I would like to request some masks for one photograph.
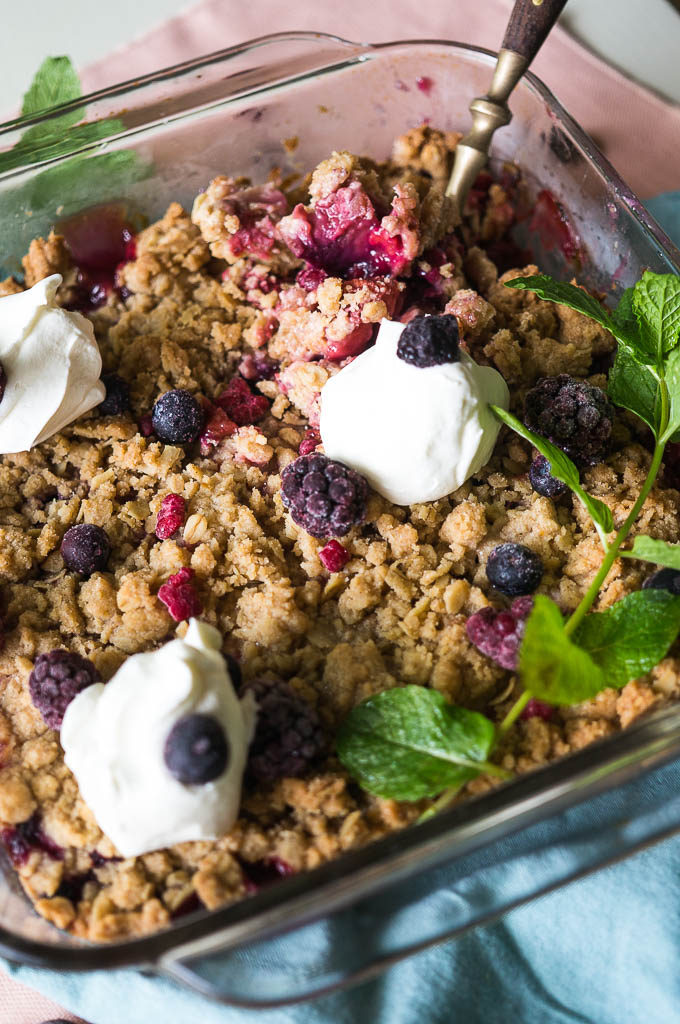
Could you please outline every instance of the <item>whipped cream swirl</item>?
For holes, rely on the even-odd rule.
[[[100,380],[102,363],[91,322],[79,313],[63,310],[56,303],[56,292],[63,278],[56,274],[42,280],[28,290],[0,298],[0,358],[7,380],[0,406],[0,454],[13,454],[26,451],[53,435],[104,399],[106,390]]]
[[[453,492],[489,461],[501,426],[489,407],[490,403],[508,409],[510,393],[502,376],[493,368],[479,365],[461,349],[459,361],[426,367],[412,366],[397,356],[398,341],[405,324],[382,319],[376,343],[329,380],[321,390],[320,432],[326,455],[345,464],[364,475],[374,489],[395,504],[403,505],[436,500]]]
[[[215,628],[192,618],[184,638],[173,640],[156,651],[130,656],[108,683],[92,685],[78,694],[66,710],[60,734],[66,763],[75,776],[84,799],[101,828],[125,858],[186,841],[216,839],[226,833],[238,816],[244,766],[255,723],[255,703],[251,695],[238,700],[221,649],[221,635]],[[194,712],[213,716],[223,726],[230,754],[224,772],[210,783],[191,785],[183,784],[172,775],[163,758],[166,740],[177,721]]]

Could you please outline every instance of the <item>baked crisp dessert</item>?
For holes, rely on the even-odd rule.
[[[498,181],[482,174],[458,227],[443,197],[457,136],[422,127],[397,140],[390,161],[380,164],[344,153],[330,155],[296,193],[219,176],[197,197],[191,214],[172,202],[163,218],[132,237],[123,216],[112,209],[91,215],[90,232],[74,221],[33,242],[24,260],[25,284],[5,280],[0,293],[9,297],[59,274],[58,304],[91,320],[104,364],[99,405],[28,450],[0,458],[0,570],[3,646],[0,656],[0,830],[7,853],[38,912],[58,927],[99,943],[152,932],[188,911],[238,901],[267,879],[308,869],[417,820],[429,801],[396,802],[359,789],[337,758],[333,737],[351,709],[367,698],[405,684],[437,690],[446,700],[501,721],[517,697],[516,650],[536,587],[568,612],[577,606],[601,560],[598,536],[583,507],[521,438],[503,429],[489,459],[450,495],[404,505],[391,504],[351,468],[339,480],[319,435],[320,391],[374,341],[378,323],[444,315],[454,319],[464,357],[503,376],[520,416],[527,391],[539,431],[564,428],[564,405],[591,426],[574,441],[585,487],[622,521],[640,491],[651,458],[643,428],[624,413],[614,415],[603,393],[614,341],[608,331],[574,310],[504,286],[512,278],[537,273],[508,240],[516,209],[517,175],[507,167]],[[222,838],[185,841],[126,858],[100,828],[64,758],[59,729],[70,706],[136,656],[186,636],[190,618],[218,628],[238,696],[259,706],[238,818]],[[672,653],[646,676],[576,706],[555,708],[533,700],[504,738],[494,760],[507,772],[527,772],[626,726],[649,709],[677,697],[680,663]],[[676,540],[680,503],[676,465],[667,457],[666,472],[645,503],[639,527],[656,538]],[[618,558],[599,595],[600,610],[639,589],[646,574],[640,562]],[[183,755],[194,733],[166,754],[173,776],[192,786],[224,767],[224,757],[200,734],[217,760],[193,777]],[[460,800],[484,792],[500,780],[484,772],[460,789]],[[92,233],[111,242],[108,260],[92,254]],[[411,361],[425,366],[425,341],[415,335]],[[318,499],[311,519],[297,499],[304,490]]]

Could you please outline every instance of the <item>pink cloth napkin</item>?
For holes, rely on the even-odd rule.
[[[219,0],[203,0],[183,14],[163,24],[153,32],[82,71],[83,90],[91,91],[125,80],[268,33],[298,29],[339,34],[348,39],[381,42],[401,38],[436,38],[453,39],[498,49],[512,0],[458,0],[454,3],[417,4],[412,0],[371,0],[370,4],[339,5],[337,0],[315,0],[313,7],[300,3],[297,14],[291,5],[258,0],[239,6]],[[643,198],[680,187],[680,107],[666,102],[595,57],[560,28],[554,29],[533,67],[567,109],[593,137],[628,183]],[[0,974],[0,1024],[35,1024],[53,1017],[78,1020],[42,997]]]
[[[296,4],[256,0],[242,6],[222,0],[204,0],[131,45],[83,71],[84,89],[93,90],[269,33],[294,30],[319,31],[340,35],[354,41],[382,42],[396,39],[439,38],[473,43],[493,49],[499,48],[512,0],[460,0],[420,3],[411,0],[373,0],[369,3],[338,4],[337,0],[315,0],[314,4]],[[680,106],[665,101],[598,59],[559,27],[551,33],[533,67],[565,107],[591,135],[623,177],[642,199],[680,187]]]

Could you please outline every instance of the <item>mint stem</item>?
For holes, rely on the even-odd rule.
[[[418,823],[427,820],[448,807],[463,787],[464,783],[456,786],[446,789],[427,810],[423,812],[418,819]],[[478,763],[480,774],[485,773],[501,779],[505,781],[508,781],[514,778],[514,773],[492,763],[483,761]]]
[[[657,440],[649,470],[643,486],[637,499],[625,521],[613,540],[597,573],[581,601],[565,625],[565,632],[568,636],[573,633],[589,611],[617,556],[620,548],[631,530],[658,475],[665,448],[665,441]],[[661,404],[661,421],[657,436],[662,438],[668,425],[669,410],[667,386],[663,378],[659,381]]]
[[[525,690],[512,706],[500,724],[497,729],[497,739],[499,739],[507,733],[521,714],[531,698],[531,694]]]

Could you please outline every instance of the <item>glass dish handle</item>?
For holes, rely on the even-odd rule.
[[[167,952],[156,966],[160,972],[210,998],[227,1004],[255,1008],[269,1008],[319,996],[371,977],[404,958],[437,943],[453,939],[549,891],[632,854],[680,831],[680,760],[656,772],[600,796],[437,869],[431,869],[401,885],[391,887],[338,910],[324,918],[272,938],[224,949],[218,935]]]

